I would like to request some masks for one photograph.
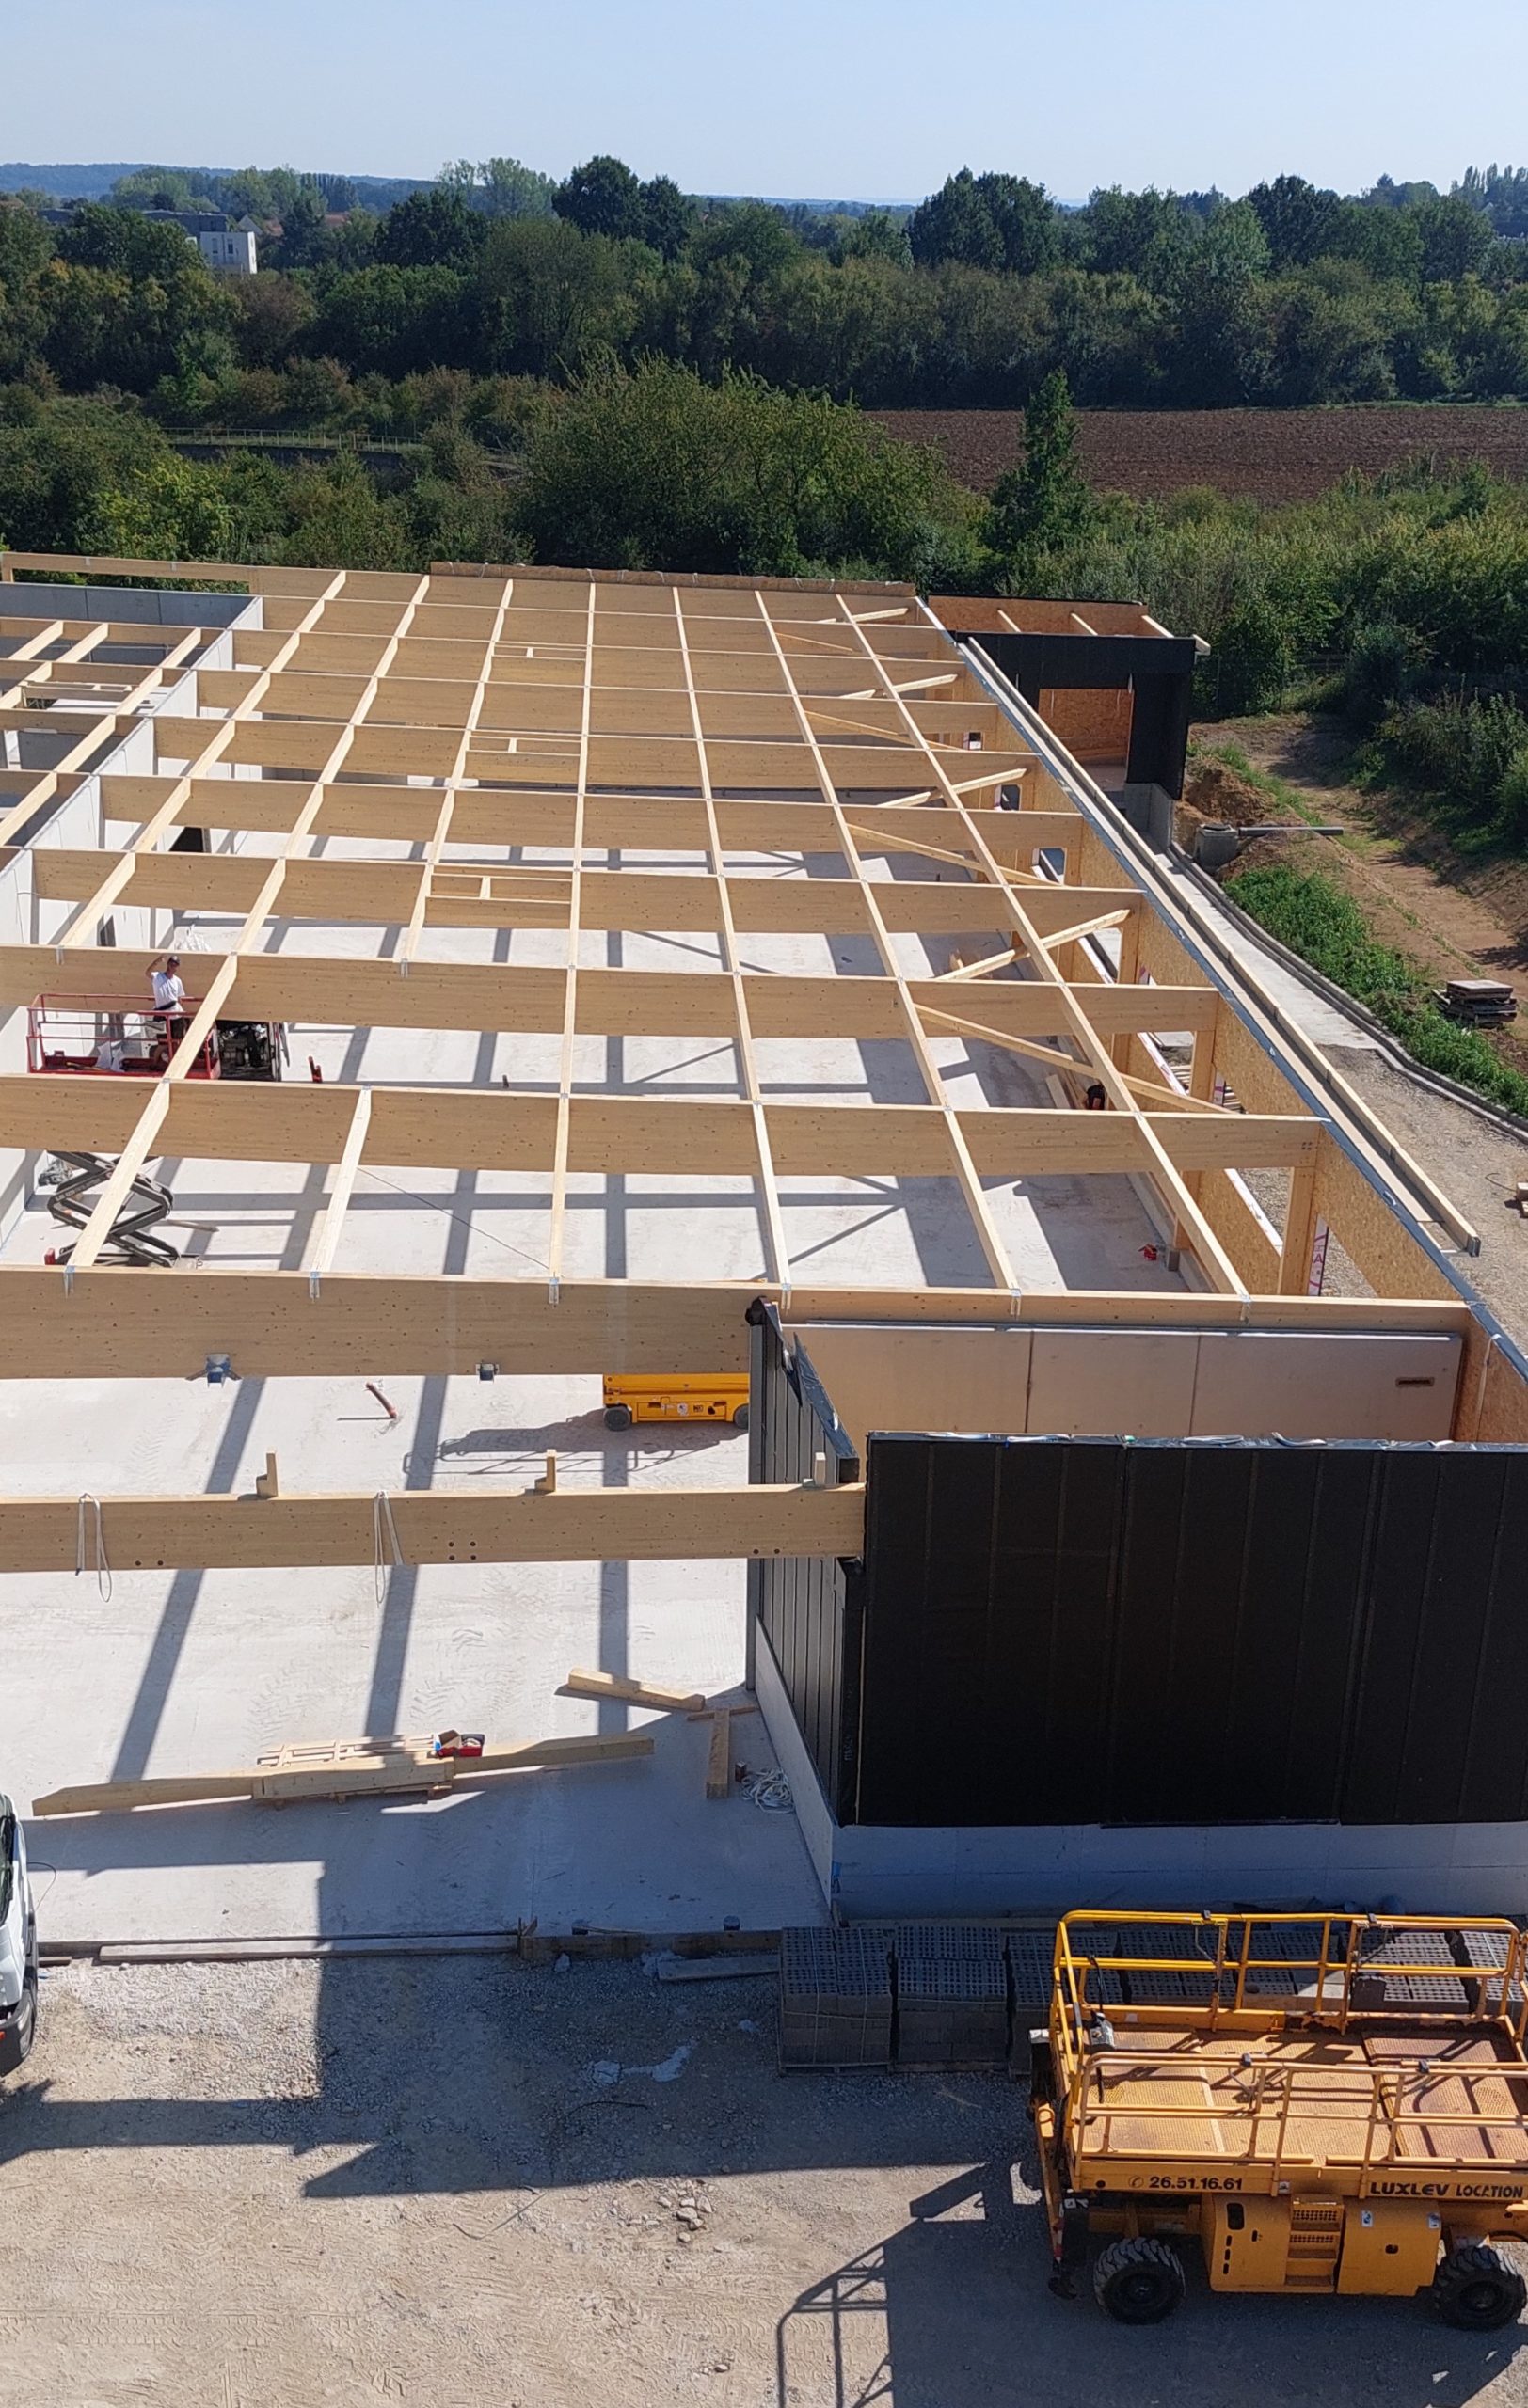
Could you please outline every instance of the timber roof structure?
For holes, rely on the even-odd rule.
[[[801,1313],[1460,1329],[1474,1346],[1478,1396],[1498,1339],[1462,1287],[1451,1252],[1473,1235],[1334,1080],[1322,1084],[1250,992],[1229,982],[1153,879],[1148,857],[1037,719],[904,588],[449,568],[421,576],[10,554],[0,564],[0,848],[25,861],[32,925],[0,946],[0,1008],[145,994],[151,945],[121,943],[113,916],[133,915],[183,951],[190,1025],[155,1078],[0,1076],[0,1149],[87,1150],[117,1158],[66,1269],[0,1254],[0,1376],[193,1373],[214,1354],[248,1371],[350,1370],[382,1358],[417,1370],[742,1368],[741,1303],[760,1292]],[[253,1269],[209,1257],[155,1277],[101,1263],[115,1216],[144,1163],[161,1157],[319,1166],[325,1201],[296,1261]],[[534,1236],[495,1275],[380,1273],[350,1249],[358,1180],[376,1168],[495,1173],[535,1188]],[[203,1037],[226,1019],[495,1038],[486,1075],[247,1085],[189,1076]],[[712,1254],[702,1203],[686,1215],[684,1275],[592,1273],[574,1230],[587,1182],[673,1177],[746,1195],[751,1241]],[[872,1182],[882,1197],[937,1182],[965,1216],[953,1275],[836,1271],[795,1198],[820,1181]],[[1149,1201],[1161,1247],[1114,1281],[1032,1273],[1025,1199],[1043,1182],[1121,1183]],[[650,1081],[590,1076],[586,1040],[659,1040],[679,1050]],[[1313,1295],[1313,1251],[1323,1226],[1338,1240],[1367,1294]],[[64,842],[61,807],[85,793],[99,806],[99,844]],[[699,1049],[711,1064],[698,1090],[674,1075]]]

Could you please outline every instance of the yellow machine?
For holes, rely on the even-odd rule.
[[[1055,2264],[1051,2289],[1071,2297],[1093,2236],[1106,2240],[1091,2271],[1098,2304],[1123,2323],[1158,2322],[1184,2296],[1183,2241],[1198,2239],[1213,2290],[1411,2295],[1425,2287],[1444,2321],[1468,2330],[1492,2330],[1522,2312],[1528,2286],[1488,2240],[1528,2240],[1528,1994],[1524,1936],[1506,1920],[1352,1916],[1120,1914],[1071,1913],[1058,1930],[1049,2031],[1033,2035],[1032,2110]]]
[[[742,1431],[748,1427],[749,1379],[744,1375],[661,1375],[646,1378],[606,1375],[602,1383],[606,1426],[618,1431],[638,1422],[675,1421],[726,1422]]]

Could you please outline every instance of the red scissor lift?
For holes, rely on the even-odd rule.
[[[56,997],[40,994],[28,1009],[27,1059],[29,1072],[54,1075],[157,1078],[168,1064],[175,1041],[171,1017],[138,1002],[108,997]],[[191,1079],[279,1080],[285,1047],[280,1024],[220,1020],[201,1042],[186,1074]],[[175,1019],[184,1026],[196,1016],[201,999],[189,995]]]

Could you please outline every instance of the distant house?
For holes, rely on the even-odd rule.
[[[236,221],[218,211],[182,211],[144,208],[136,213],[155,223],[175,223],[196,245],[208,266],[221,273],[253,276],[258,270],[257,239],[260,230],[258,221],[247,214]],[[48,209],[40,213],[46,222],[67,226],[73,213],[69,209]]]

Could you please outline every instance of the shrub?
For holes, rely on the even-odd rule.
[[[856,410],[812,397],[780,393],[749,377],[726,374],[713,387],[690,371],[655,359],[630,374],[617,371],[586,380],[533,435],[518,515],[541,560],[576,566],[618,566],[741,574],[891,576],[939,591],[939,579],[970,578],[975,562],[969,507],[932,452],[898,444]]]
[[[1528,741],[1528,721],[1507,698],[1493,694],[1484,699],[1451,696],[1436,703],[1409,702],[1383,721],[1380,731],[1382,745],[1392,762],[1461,816],[1478,825],[1495,817],[1504,779]]]
[[[1341,700],[1346,716],[1357,726],[1370,732],[1409,694],[1418,678],[1425,657],[1424,647],[1413,632],[1392,622],[1361,624],[1350,640],[1346,658],[1338,682]]]
[[[1262,927],[1336,984],[1363,1003],[1420,1063],[1472,1088],[1504,1108],[1528,1116],[1528,1080],[1501,1058],[1481,1033],[1453,1023],[1433,1003],[1419,967],[1398,952],[1376,942],[1359,907],[1321,873],[1302,873],[1283,863],[1241,872],[1227,880],[1227,893]]]

